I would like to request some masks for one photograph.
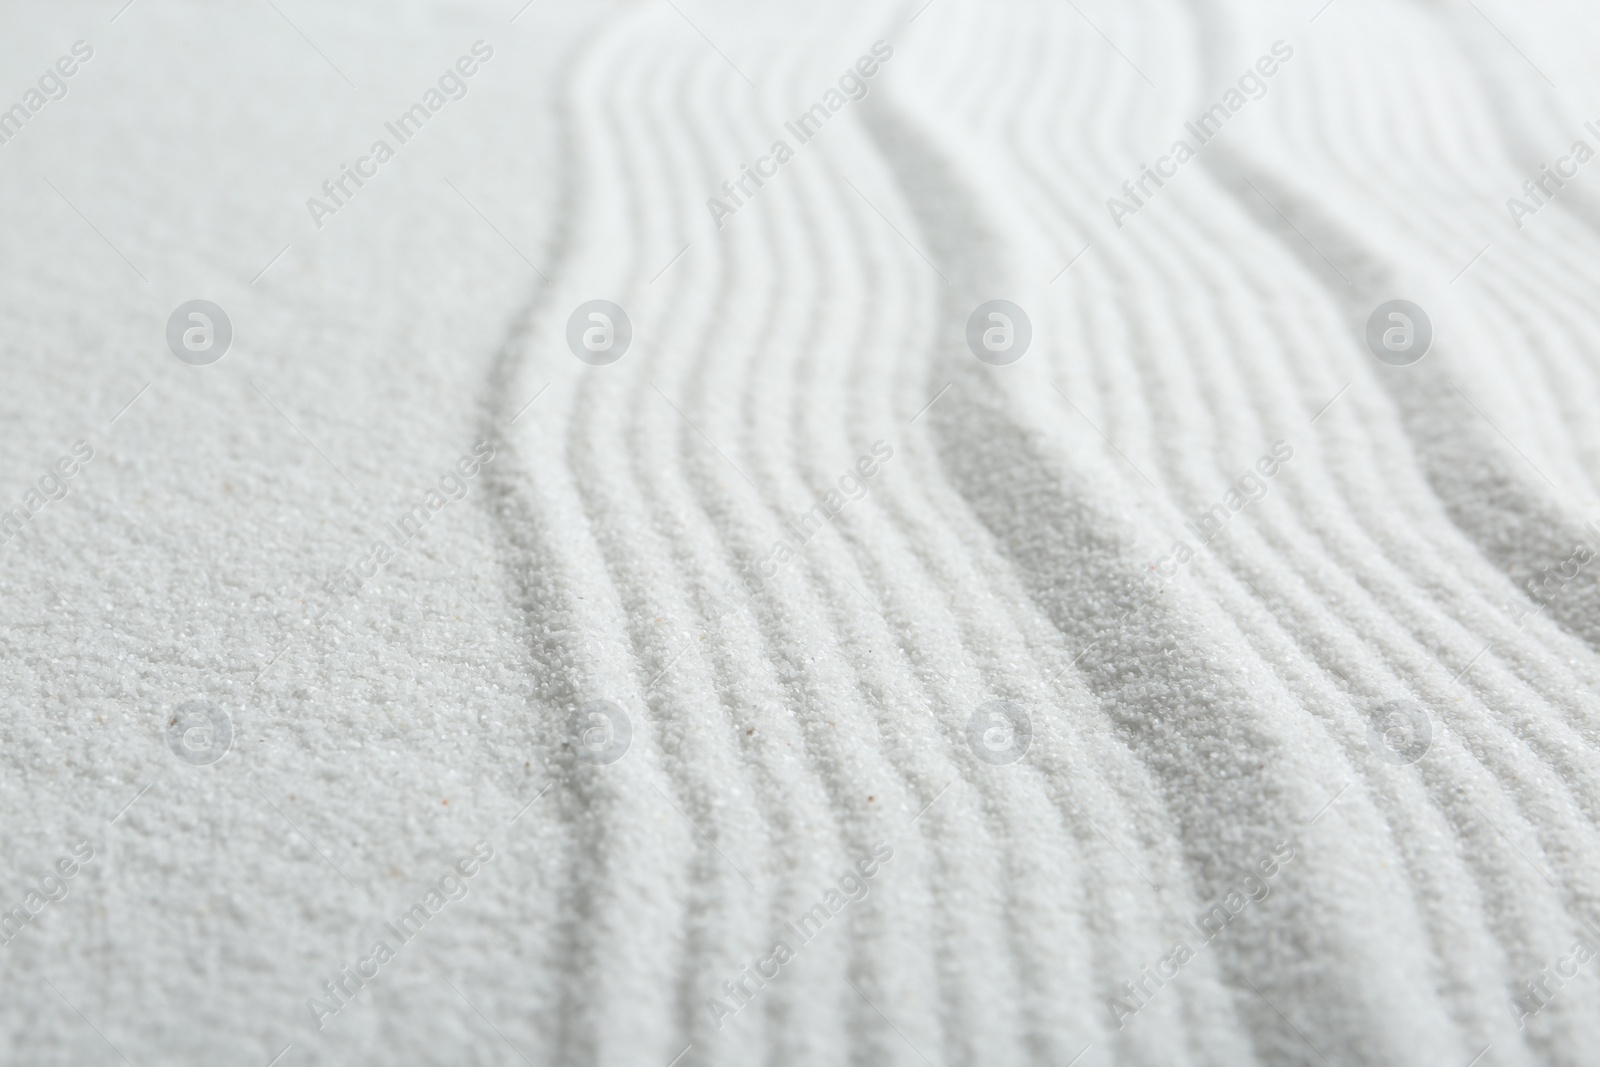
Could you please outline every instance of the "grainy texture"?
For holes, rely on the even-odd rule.
[[[137,0],[133,5],[16,3],[0,14],[0,105],[29,108],[0,150],[0,509],[23,508],[0,549],[0,1063],[489,1064],[1585,1065],[1600,1047],[1600,699],[1598,330],[1591,291],[1600,251],[1600,130],[1586,128],[1600,18],[1582,5],[1204,2],[660,3],[237,3]],[[167,348],[167,317],[192,298],[225,308],[234,339],[218,362],[189,366]],[[1368,345],[1368,317],[1396,298],[1423,308],[1433,338],[1419,363]],[[973,309],[1000,298],[1026,311],[1032,340],[1014,363],[968,346]],[[621,305],[633,339],[615,363],[574,349],[593,299]],[[182,731],[211,709],[227,719],[215,762]],[[61,55],[83,60],[37,110],[24,96]],[[419,100],[420,130],[390,129]]]

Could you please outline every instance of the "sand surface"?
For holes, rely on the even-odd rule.
[[[1583,5],[1223,2],[590,2],[27,1],[0,12],[0,125],[0,827],[0,1062],[21,1064],[1186,1065],[1588,1065],[1600,1049],[1600,342],[1594,286],[1600,275],[1600,15]]]

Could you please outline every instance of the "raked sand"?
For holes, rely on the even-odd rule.
[[[1596,13],[1584,5],[1200,2],[632,3],[74,2],[14,4],[0,16],[0,107],[22,106],[0,149],[0,532],[0,1062],[20,1064],[1187,1065],[1588,1065],[1600,1057],[1600,538],[1600,183]],[[195,298],[223,308],[233,336],[222,359],[176,358],[168,317]],[[969,344],[969,318],[992,299],[1023,309],[1031,336],[1020,359]],[[1397,298],[1423,310],[1424,358],[1368,343],[1368,317]],[[620,323],[573,312],[598,299],[623,309]]]

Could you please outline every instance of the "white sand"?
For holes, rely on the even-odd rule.
[[[17,3],[0,15],[0,109],[16,101],[80,39],[94,52],[1,150],[0,508],[24,507],[21,531],[0,544],[0,911],[2,1062],[24,1064],[1277,1064],[1592,1065],[1600,1045],[1600,964],[1573,946],[1600,917],[1600,643],[1598,518],[1600,161],[1514,219],[1505,202],[1590,132],[1600,18],[1584,6],[1166,3],[614,3],[233,3]],[[1284,47],[1208,144],[1132,200],[1124,190],[1279,41]],[[1421,363],[1388,366],[1366,347],[1368,314],[1395,297],[1425,308],[1435,336]],[[196,297],[226,309],[234,341],[220,362],[191,367],[167,350],[168,314]],[[1012,365],[980,363],[963,337],[974,307],[1000,298],[1026,309],[1034,339]],[[597,367],[568,351],[568,315],[595,298],[625,307],[634,337],[621,360]],[[385,130],[480,41],[492,52],[411,141]],[[874,71],[804,145],[788,126],[881,41]],[[397,151],[314,222],[306,202],[383,137]],[[216,707],[232,729],[221,759],[170,745],[168,729]],[[733,199],[718,186],[766,157],[767,180]],[[93,455],[58,483],[50,469],[81,440]],[[1422,721],[1426,743],[1378,731]],[[1220,503],[1215,537],[1189,524]]]

